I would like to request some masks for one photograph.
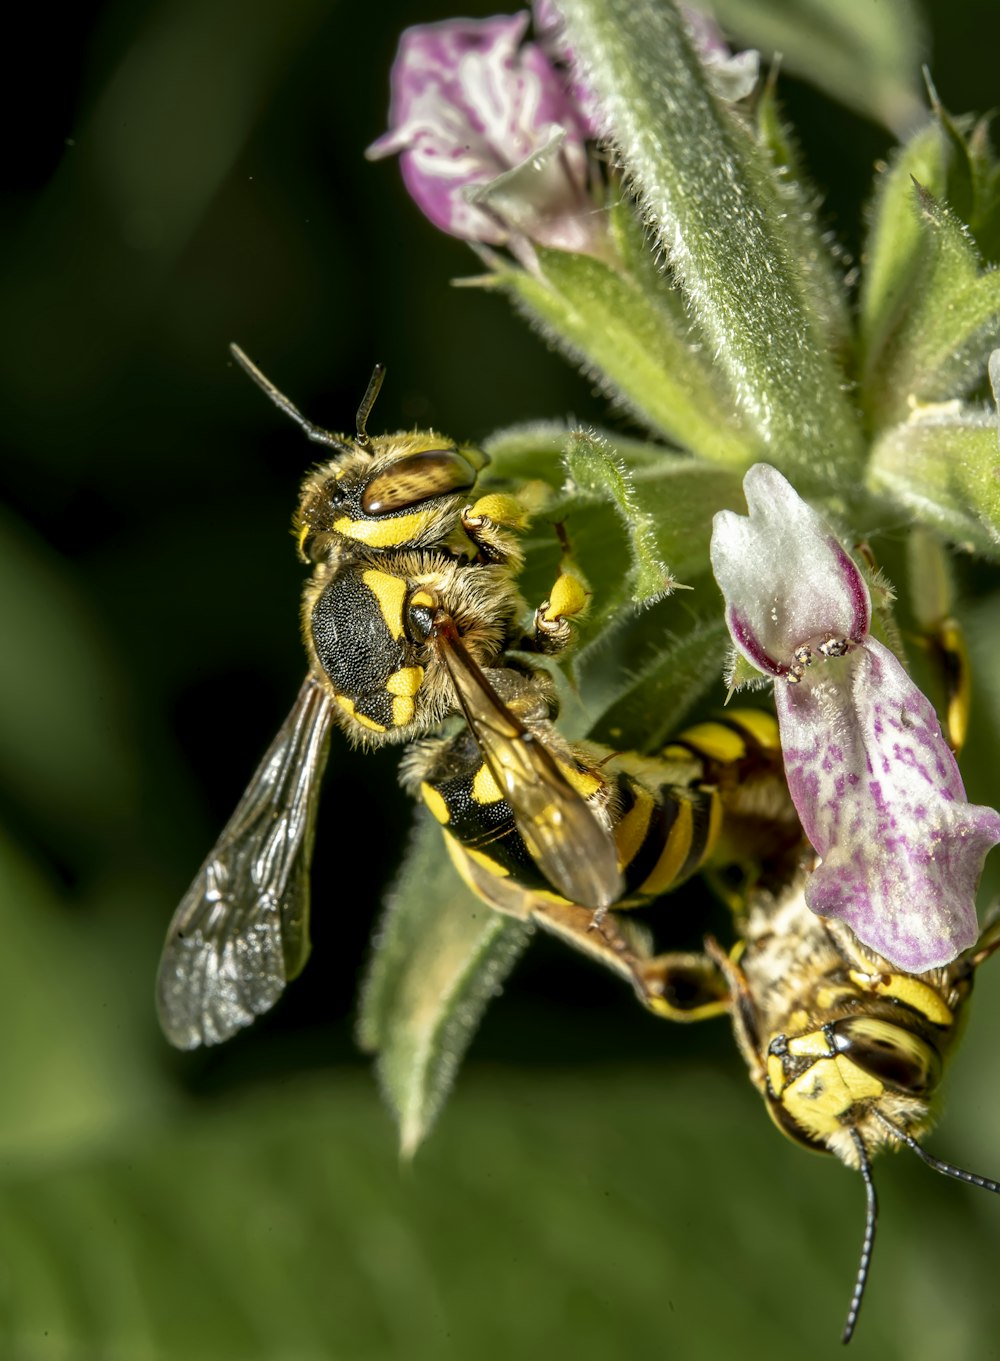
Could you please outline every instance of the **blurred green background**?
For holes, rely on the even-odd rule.
[[[642,1014],[622,988],[549,941],[537,941],[484,1024],[437,1131],[412,1168],[399,1170],[391,1123],[351,1035],[356,982],[382,891],[407,833],[392,753],[360,759],[335,746],[316,851],[314,959],[275,1014],[217,1053],[173,1055],[156,1032],[151,985],[168,917],[294,697],[303,668],[296,621],[300,574],[286,529],[309,448],[227,359],[235,338],[315,421],[348,428],[375,358],[390,369],[374,428],[433,424],[465,439],[532,416],[611,420],[599,399],[490,295],[448,286],[478,266],[462,245],[435,234],[405,199],[394,164],[366,165],[361,152],[384,128],[389,64],[402,26],[450,15],[440,0],[364,6],[249,0],[120,1],[58,17],[35,7],[8,36],[4,195],[0,359],[4,440],[0,521],[0,924],[0,1356],[18,1361],[121,1358],[391,1358],[834,1355],[860,1244],[864,1190],[842,1167],[793,1149],[769,1125],[722,1023],[680,1031]],[[854,1357],[983,1357],[1000,1354],[995,1276],[1000,1206],[901,1157],[877,1167],[884,1219]],[[790,79],[783,88],[834,230],[856,255],[871,168],[890,143],[881,130]],[[948,1090],[948,1113],[933,1149],[985,1173],[1000,1174],[1000,982],[986,973]],[[930,12],[934,80],[951,110],[987,109],[997,100],[995,0],[955,0]],[[979,604],[978,641],[986,663],[998,662],[996,607]]]

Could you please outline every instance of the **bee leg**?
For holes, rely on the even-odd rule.
[[[953,615],[955,588],[949,559],[941,543],[928,529],[913,528],[907,546],[915,621],[919,631],[915,641],[928,655],[938,677],[940,701],[938,707],[946,740],[957,755],[967,736],[971,698],[971,664],[962,627]]]
[[[548,655],[556,654],[566,646],[572,635],[572,620],[586,608],[589,595],[578,577],[564,571],[557,579],[548,598],[535,610],[533,630],[524,641],[525,649]]]
[[[956,754],[960,752],[967,737],[971,699],[971,666],[964,634],[960,624],[952,617],[940,621],[934,635],[928,640],[933,659],[940,673],[945,694],[945,720],[943,725],[947,741]]]
[[[510,564],[517,569],[521,566],[523,556],[517,536],[526,527],[529,517],[528,510],[517,497],[493,492],[482,497],[463,511],[462,528],[476,549],[480,562]]]
[[[729,1009],[731,1013],[735,1039],[748,1068],[752,1082],[763,1092],[766,1087],[766,1061],[762,1049],[755,1001],[746,977],[738,962],[738,950],[732,954],[727,953],[712,936],[705,939],[706,954],[715,964],[725,979],[729,994]]]
[[[729,986],[721,971],[706,955],[674,953],[650,957],[647,944],[639,928],[633,929],[615,912],[604,913],[599,931],[593,929],[593,912],[569,902],[546,902],[533,899],[529,915],[534,922],[629,981],[642,1004],[656,1015],[676,1021],[694,1021],[725,1013],[729,1006]]]
[[[707,954],[675,952],[656,956],[642,963],[639,971],[640,985],[637,989],[640,999],[654,1013],[667,1019],[686,1022],[696,1021],[728,1013],[731,1003],[730,986],[723,972]]]

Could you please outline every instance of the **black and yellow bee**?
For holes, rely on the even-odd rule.
[[[622,885],[608,811],[574,786],[571,776],[503,698],[512,689],[527,689],[543,703],[553,704],[543,674],[507,656],[513,646],[527,653],[557,652],[570,635],[568,616],[580,609],[584,597],[570,577],[560,578],[526,635],[521,625],[524,609],[515,581],[522,559],[517,534],[527,518],[524,505],[512,496],[474,493],[485,455],[429,431],[371,438],[365,426],[382,378],[377,369],[361,406],[353,439],[317,429],[234,346],[234,357],[281,409],[332,455],[306,478],[293,526],[301,558],[314,569],[303,594],[302,626],[310,669],[292,710],[174,916],[163,953],[157,993],[161,1024],[170,1041],[183,1049],[220,1042],[273,1006],[288,980],[299,974],[308,954],[309,873],[319,788],[333,725],[356,744],[406,743],[435,730],[451,715],[464,716],[546,880],[573,901],[601,910],[621,897]]]
[[[308,957],[309,872],[319,788],[334,725],[360,746],[404,742],[403,784],[439,821],[453,861],[470,890],[497,911],[535,922],[628,980],[645,1006],[666,1019],[692,1021],[728,1012],[752,1081],[781,1132],[809,1148],[832,1153],[863,1176],[869,1204],[862,1256],[843,1339],[853,1333],[867,1276],[877,1218],[871,1158],[883,1149],[907,1145],[936,1170],[996,1192],[1000,1185],[934,1159],[918,1142],[933,1125],[932,1105],[979,966],[1000,944],[997,930],[952,964],[919,976],[904,974],[860,945],[848,928],[809,912],[802,892],[810,857],[784,784],[776,723],[763,712],[743,712],[690,729],[652,758],[562,739],[550,677],[528,658],[564,647],[585,597],[570,575],[561,577],[524,632],[525,607],[517,587],[526,505],[515,496],[476,493],[484,455],[429,431],[371,438],[365,427],[382,375],[378,369],[359,410],[355,437],[342,438],[315,427],[233,346],[236,360],[330,457],[306,478],[294,525],[299,554],[313,569],[304,593],[301,622],[310,668],[295,704],[174,916],[163,953],[157,992],[161,1022],[170,1041],[181,1048],[221,1042],[272,1006]],[[714,865],[736,867],[724,893],[734,911],[734,942],[728,950],[709,938],[702,952],[655,953],[624,909],[648,905],[698,870]],[[449,718],[456,730],[436,735]]]

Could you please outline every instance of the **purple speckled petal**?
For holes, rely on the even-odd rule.
[[[870,597],[860,572],[822,517],[803,501],[779,471],[764,463],[751,466],[743,481],[749,517],[722,510],[714,518],[710,555],[716,579],[726,599],[727,619],[737,647],[753,665],[771,675],[783,674],[792,666],[796,648],[838,636],[859,642],[867,633],[870,620]]]
[[[776,684],[775,694],[789,788],[805,831],[823,861],[810,880],[805,895],[812,911],[846,921],[861,941],[900,968],[915,973],[946,964],[978,939],[975,896],[986,852],[1000,840],[1000,815],[992,809],[968,804],[956,761],[944,740],[934,709],[890,651],[871,638],[845,656],[828,660],[799,685]]]
[[[858,568],[820,516],[802,501],[784,478],[769,465],[755,465],[743,481],[750,515],[722,512],[715,517],[711,550],[714,572],[726,599],[726,617],[735,646],[758,670],[777,678],[774,692],[789,790],[807,836],[822,860],[807,884],[806,900],[813,912],[845,921],[863,943],[900,969],[917,973],[949,963],[978,940],[975,898],[985,855],[1000,839],[1000,813],[968,803],[955,758],[942,736],[936,714],[893,653],[869,635],[870,598]],[[804,646],[814,665],[797,664],[796,650]],[[847,640],[846,648],[823,649],[821,642]]]
[[[523,42],[530,15],[525,13],[480,20],[456,20],[410,28],[402,35],[391,78],[390,130],[367,150],[370,160],[399,153],[405,186],[425,215],[439,228],[464,239],[502,246],[516,233],[553,245],[560,245],[559,222],[564,218],[586,221],[594,215],[587,194],[589,166],[585,145],[587,130],[563,79],[537,45]],[[515,223],[504,219],[494,202],[476,201],[474,190],[502,181],[521,168],[530,193]],[[545,154],[558,135],[558,156]],[[572,226],[573,240],[582,236],[578,225]],[[591,236],[598,226],[588,223]]]

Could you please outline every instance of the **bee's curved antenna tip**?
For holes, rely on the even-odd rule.
[[[865,1184],[866,1196],[866,1216],[864,1236],[857,1274],[847,1316],[841,1336],[841,1343],[847,1345],[854,1334],[868,1278],[876,1233],[878,1214],[878,1204],[868,1151],[858,1130],[850,1130],[858,1153],[859,1167]]]

